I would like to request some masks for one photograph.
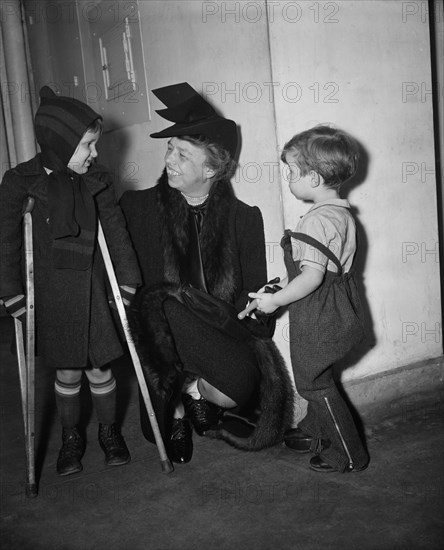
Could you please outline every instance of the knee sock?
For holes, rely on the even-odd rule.
[[[63,428],[71,429],[77,426],[80,420],[80,399],[79,397],[81,385],[81,381],[71,384],[62,382],[56,379],[54,387],[55,389],[55,393],[56,403],[60,418],[61,423]]]
[[[97,383],[89,382],[91,394],[94,406],[95,407],[98,421],[102,424],[113,424],[116,420],[116,379],[112,376],[110,380],[102,383]]]

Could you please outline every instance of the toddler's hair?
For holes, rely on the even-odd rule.
[[[325,185],[329,187],[338,188],[355,174],[358,166],[359,154],[359,148],[356,141],[344,131],[324,125],[320,125],[295,135],[285,144],[281,156],[281,160],[288,165],[286,157],[288,153],[294,153],[299,168],[303,177],[312,170],[323,177]]]

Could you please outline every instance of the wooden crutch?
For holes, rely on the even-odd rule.
[[[26,478],[25,493],[27,497],[32,498],[36,497],[38,493],[35,478],[35,329],[34,306],[34,281],[33,248],[32,219],[31,212],[34,205],[34,199],[29,196],[23,215],[23,225],[26,281],[26,353],[24,342],[22,321],[14,318],[21,397],[25,436],[26,468]]]
[[[171,473],[174,469],[167,455],[150,397],[148,389],[143,373],[141,364],[130,332],[125,309],[121,295],[106,241],[100,221],[98,223],[98,240],[115,301],[134,367],[140,390],[142,395],[156,443],[163,473]]]

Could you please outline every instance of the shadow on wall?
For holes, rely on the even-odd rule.
[[[344,390],[341,383],[341,376],[344,371],[358,363],[376,343],[373,320],[371,314],[369,304],[367,299],[364,279],[365,267],[368,251],[368,239],[364,228],[359,219],[359,210],[352,205],[351,210],[356,223],[358,244],[357,251],[354,261],[354,265],[356,280],[363,309],[365,326],[366,337],[359,345],[354,348],[342,359],[334,365],[334,377],[336,381],[339,392],[349,408],[361,437],[363,444],[367,447],[364,422],[356,408],[352,403],[348,395]],[[359,143],[359,148],[360,158],[358,170],[354,177],[347,183],[341,194],[342,198],[347,198],[351,190],[356,188],[365,181],[367,177],[370,158],[368,151]]]
[[[355,273],[365,319],[366,338],[345,357],[336,364],[334,370],[335,374],[335,378],[339,381],[343,372],[354,365],[372,349],[376,345],[376,340],[373,321],[367,297],[364,279],[365,267],[368,251],[368,241],[365,229],[360,222],[358,209],[352,205],[351,210],[356,221],[358,240],[358,247],[354,262]],[[356,188],[366,180],[370,161],[370,157],[368,151],[359,143],[360,154],[360,158],[358,170],[354,177],[347,183],[345,188],[341,194],[343,198],[347,198],[351,190]]]
[[[120,189],[123,184],[123,180],[125,176],[125,168],[128,164],[127,158],[131,155],[131,139],[127,128],[123,128],[119,130],[108,130],[108,128],[114,128],[114,121],[109,117],[104,119],[104,130],[99,143],[99,157],[98,162],[106,167],[113,176],[115,188]]]

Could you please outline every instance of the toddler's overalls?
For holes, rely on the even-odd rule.
[[[309,244],[327,256],[338,268],[337,274],[327,270],[323,281],[319,288],[306,297],[290,304],[289,308],[290,322],[290,351],[297,392],[308,401],[307,416],[298,424],[301,430],[314,438],[312,452],[319,452],[323,460],[340,471],[362,469],[368,464],[368,455],[362,443],[349,408],[340,394],[333,377],[333,364],[344,356],[363,337],[363,328],[361,306],[353,272],[343,274],[341,264],[334,254],[317,240],[307,235],[286,230],[281,245],[284,250],[284,259],[288,274],[289,281],[301,273],[298,261],[293,261],[291,237]]]

